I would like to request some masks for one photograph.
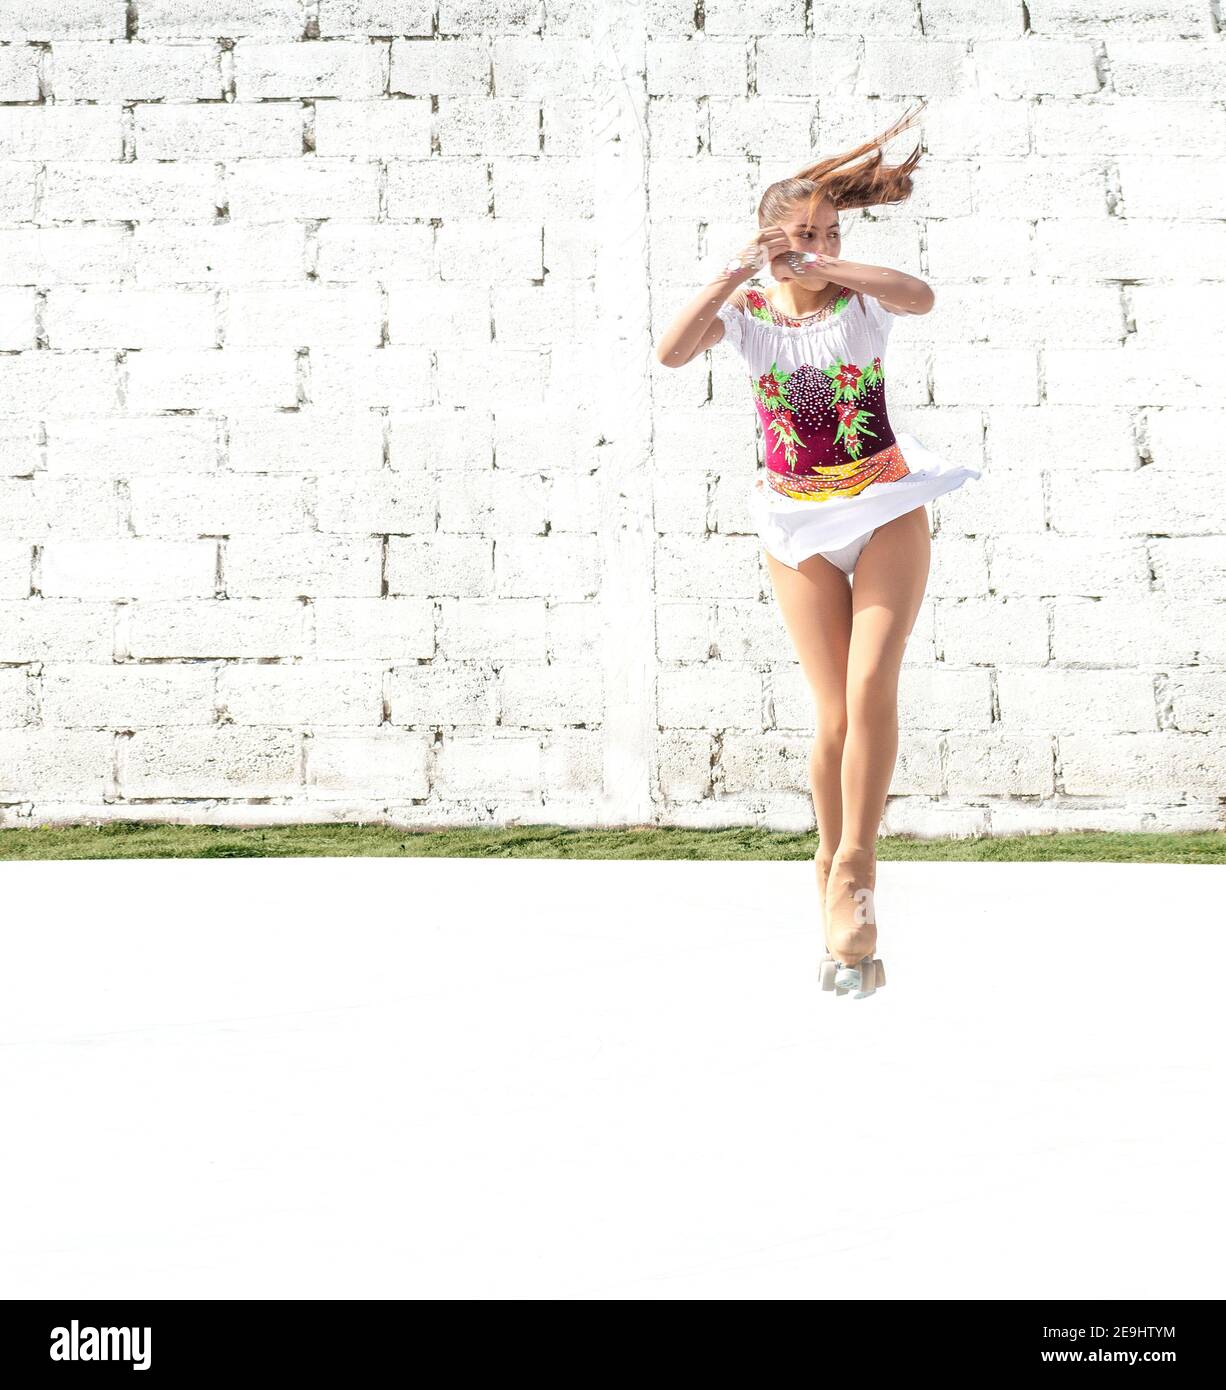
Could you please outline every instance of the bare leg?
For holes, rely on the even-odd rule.
[[[797,569],[785,565],[766,552],[766,561],[782,618],[791,639],[814,702],[816,733],[809,760],[809,778],[819,837],[815,861],[820,904],[824,903],[831,864],[843,831],[841,769],[847,725],[846,692],[847,655],[851,629],[851,586],[843,571],[818,555],[809,558]]]
[[[930,566],[930,525],[926,509],[921,506],[876,529],[857,561],[851,597],[852,614],[846,687],[847,733],[841,770],[842,832],[832,865],[826,902],[828,939],[832,955],[852,965],[875,950],[877,936],[873,896],[875,886],[876,840],[896,762],[898,743],[898,681],[905,647],[923,599]]]

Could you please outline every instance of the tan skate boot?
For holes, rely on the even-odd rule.
[[[854,999],[867,997],[886,984],[884,963],[874,957],[877,935],[874,895],[875,883],[875,863],[871,856],[849,855],[841,859],[836,855],[830,873],[823,914],[826,951],[820,966],[821,990],[835,992],[837,996],[852,992]]]

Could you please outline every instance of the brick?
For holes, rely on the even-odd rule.
[[[494,584],[496,594],[509,597],[528,597],[544,595],[570,601],[578,601],[597,596],[600,588],[599,547],[595,536],[558,534],[542,537],[515,535],[498,538],[494,554]]]
[[[316,103],[314,115],[314,147],[316,155],[324,157],[361,157],[366,159],[405,160],[414,157],[429,161],[431,150],[432,115],[429,101],[378,98],[373,100],[336,100]]]
[[[927,31],[924,39],[867,37],[857,79],[857,94],[874,96],[905,97],[922,92],[928,100],[947,99],[974,89],[974,76],[965,41],[950,42],[928,36]]]
[[[436,488],[410,475],[384,470],[376,473],[335,477],[320,491],[314,507],[315,522],[323,533],[344,535],[428,535],[432,540],[435,530]]]
[[[31,479],[0,479],[0,537],[46,542],[49,537],[80,539],[117,538],[123,534],[120,503],[113,483],[107,480],[78,479],[61,476],[50,477],[37,474]]]
[[[500,795],[531,793],[541,786],[543,761],[539,737],[504,734],[475,735],[461,733],[445,737],[437,752],[436,791],[445,796],[477,796],[493,798]]]
[[[498,686],[502,724],[525,728],[553,728],[570,725],[600,724],[604,711],[604,697],[601,671],[586,664],[555,662],[545,666],[525,662],[505,664]]]
[[[1182,732],[1197,732],[1212,733],[1220,737],[1226,728],[1226,671],[1183,668],[1159,679],[1159,695],[1169,712],[1170,726]]]
[[[322,346],[339,341],[355,346],[377,347],[380,343],[383,312],[379,290],[374,285],[360,289],[323,286],[314,283],[280,287],[233,287],[228,293],[225,306],[226,346],[247,347],[281,346],[294,347]]]
[[[493,97],[447,97],[438,99],[438,110],[434,120],[434,130],[441,152],[448,157],[485,154],[494,150],[503,158],[540,154],[540,103],[529,99]]]
[[[17,351],[35,347],[37,329],[35,316],[36,304],[33,290],[25,288],[0,289],[0,351]]]
[[[295,159],[254,158],[235,161],[227,172],[227,190],[231,216],[239,222],[275,223],[306,218],[374,218],[378,211],[378,168],[372,163],[357,162],[344,158],[312,157]]]
[[[139,34],[146,39],[213,36],[237,38],[246,36],[296,38],[303,32],[303,12],[300,0],[139,0]]]
[[[139,286],[158,287],[175,284],[237,285],[279,283],[290,285],[304,283],[306,271],[305,230],[300,227],[284,227],[272,238],[264,227],[235,224],[181,226],[156,224],[138,226],[132,234],[133,282]]]
[[[808,134],[808,103],[795,99],[754,97],[746,101],[718,101],[709,107],[710,147],[713,155],[723,158],[739,155],[749,157],[765,145],[771,146],[776,158],[790,160],[797,164],[804,163],[812,150]]]
[[[1143,732],[1156,730],[1155,678],[1146,671],[1069,669],[1058,665],[1040,668],[1001,668],[996,676],[1000,726],[1007,731],[1063,733],[1068,732]]]
[[[40,48],[32,44],[11,43],[0,47],[0,101],[9,102],[37,101],[40,93],[39,72]],[[5,22],[0,17],[0,25]]]
[[[558,817],[565,825],[588,826],[593,821],[591,808],[594,790],[601,788],[604,774],[604,740],[601,732],[585,729],[564,727],[552,731],[544,738],[541,751],[542,817],[551,820]]]
[[[656,547],[656,593],[661,598],[714,597],[751,599],[757,596],[759,588],[756,539],[716,536],[675,538],[666,534],[658,540]]]
[[[209,472],[216,468],[219,455],[218,422],[203,416],[140,417],[118,416],[106,418],[66,418],[47,422],[46,466],[48,474],[68,474],[103,477],[129,477],[143,473],[164,473]]]
[[[43,216],[56,220],[138,220],[211,221],[220,197],[213,165],[127,163],[110,166],[80,162],[47,164],[42,205]]]
[[[207,103],[196,104],[139,105],[133,114],[134,146],[138,160],[233,160],[259,158],[297,158],[304,153],[306,115],[299,103]]]
[[[498,719],[496,678],[485,663],[434,662],[398,666],[387,672],[383,687],[390,711],[390,723],[406,727],[493,727]]]
[[[1131,796],[1151,798],[1164,802],[1190,795],[1220,796],[1223,759],[1226,749],[1220,732],[1213,734],[1165,732],[1159,733],[1065,735],[1059,739],[1061,772],[1065,791],[1072,795]]]
[[[431,11],[417,0],[319,0],[319,32],[326,36],[354,33],[378,35],[430,35],[432,25]]]
[[[114,736],[104,731],[35,729],[0,729],[0,800],[6,801],[70,793],[93,796],[100,801],[113,791]]]
[[[194,100],[220,100],[224,94],[221,67],[221,48],[216,42],[168,44],[150,40],[76,41],[64,39],[51,44],[50,89],[57,101],[121,102],[127,100],[188,102]]]
[[[747,96],[748,64],[747,45],[743,39],[692,36],[682,39],[657,39],[647,47],[647,92],[650,97],[690,95],[715,99]]]
[[[315,476],[345,473],[367,474],[382,469],[384,421],[375,411],[307,407],[291,410],[261,410],[228,416],[229,466],[233,472],[286,472]]]
[[[429,350],[424,347],[388,347],[365,349],[355,346],[311,349],[310,398],[312,404],[330,409],[383,406],[392,409],[424,406],[430,402],[431,392]]]
[[[216,544],[205,540],[182,542],[132,539],[71,542],[54,539],[43,546],[39,570],[39,590],[47,598],[126,599],[174,599],[211,597],[215,591]]]
[[[1090,96],[1098,92],[1100,84],[1096,67],[1095,44],[1088,39],[1031,38],[1019,43],[1015,33],[1006,38],[981,40],[973,46],[972,61],[980,91],[1003,99],[1028,100],[1036,96],[1066,97]],[[925,33],[940,32],[931,28],[925,7]]]
[[[1011,664],[1044,665],[1049,658],[1048,615],[1045,605],[1039,600],[1002,595],[942,603],[936,610],[936,643],[943,660],[957,666]]]
[[[214,294],[208,291],[178,289],[163,290],[98,287],[57,287],[48,291],[43,316],[49,346],[56,349],[89,348],[206,348],[218,345],[218,333]]]
[[[379,726],[383,704],[381,668],[376,664],[347,661],[331,661],[315,665],[297,664],[240,664],[221,667],[217,677],[217,704],[231,722],[240,727],[276,726],[280,727]]]
[[[330,598],[374,598],[380,596],[380,541],[374,537],[340,537],[312,534],[279,535],[272,531],[263,536],[251,534],[232,537],[226,544],[224,561],[225,591],[235,598],[259,599],[326,596]]]
[[[114,162],[122,156],[121,108],[117,102],[103,105],[66,105],[0,106],[0,160],[32,160],[37,161],[70,159]],[[113,174],[124,172],[122,168],[111,167],[102,172]]]
[[[387,46],[361,38],[279,43],[263,43],[248,39],[240,40],[233,48],[235,95],[239,101],[281,98],[343,97],[348,99],[377,97],[383,89],[382,69]]]
[[[129,480],[130,524],[135,535],[165,537],[246,535],[279,536],[286,532],[305,530],[307,523],[307,497],[302,479],[285,476],[258,476],[217,472],[211,473],[144,475]]]
[[[375,659],[392,662],[431,659],[435,650],[435,627],[434,604],[432,600],[385,596],[370,598],[318,597],[312,605],[314,628],[313,656],[317,659]]]
[[[532,221],[518,222],[505,217],[499,220],[450,223],[440,228],[436,244],[438,265],[443,266],[458,264],[495,262],[504,268],[506,282],[522,284],[541,279],[544,272],[543,230]],[[548,269],[565,270],[554,252]]]
[[[320,227],[317,239],[317,273],[323,281],[348,282],[371,280],[383,282],[408,281],[423,282],[430,273],[429,251],[431,243],[431,229],[427,226],[403,225],[371,225],[329,222]]]
[[[492,173],[492,193],[495,215],[536,221],[557,215],[574,218],[590,217],[593,208],[591,162],[555,154],[538,161],[501,156],[501,152],[487,161]],[[454,204],[460,197],[446,188],[440,193],[418,193],[422,176],[430,171],[418,168],[409,172],[415,189],[412,199],[405,196],[406,190],[393,184],[393,171],[389,169],[389,216],[444,216],[435,210],[444,195]],[[476,174],[469,159],[464,198],[477,210],[471,215],[483,215],[491,199],[485,178]],[[457,164],[456,151],[443,151]]]
[[[113,352],[26,352],[0,358],[0,397],[6,410],[14,414],[103,414],[118,408],[118,369]]]
[[[986,92],[971,92],[944,100],[927,111],[923,124],[925,148],[936,159],[964,159],[985,157],[1018,159],[1031,154],[1030,103],[993,96]],[[968,240],[966,249],[977,263],[984,250]]]
[[[430,533],[417,537],[394,536],[388,542],[387,580],[389,593],[424,598],[429,597],[482,598],[492,595],[494,587],[492,555],[494,540],[486,536],[446,536]]]
[[[549,502],[547,480],[539,475],[524,474],[510,468],[496,469],[483,467],[479,453],[467,472],[447,473],[444,485],[437,490],[438,526],[440,533],[472,535],[495,535],[502,538],[526,534],[540,535],[545,531]]]
[[[988,731],[992,724],[992,692],[990,672],[986,669],[931,666],[903,667],[899,681],[899,710],[900,728],[949,732]]]
[[[111,661],[115,651],[115,606],[109,602],[92,603],[75,600],[33,599],[23,598],[16,601],[0,601],[0,663],[46,661]]]
[[[1104,537],[1070,537],[1046,532],[1034,537],[1004,535],[991,539],[989,566],[992,588],[1004,594],[1032,596],[1081,595],[1089,597],[1113,596],[1132,589],[1141,595],[1150,588],[1149,563],[1145,547],[1133,540]]]
[[[33,220],[36,206],[37,183],[40,173],[40,166],[32,162],[4,161],[0,163],[0,221],[11,223],[28,222]]]
[[[525,341],[520,328],[509,311],[504,315],[497,293],[495,310],[491,311],[489,290],[484,286],[426,281],[412,284],[390,285],[387,291],[388,340],[395,345],[434,345],[443,337],[450,342],[461,342],[474,345],[489,344],[492,325],[497,320],[499,335]],[[577,296],[543,295],[536,290],[538,312],[574,309]]]
[[[445,597],[440,600],[441,619],[438,631],[438,649],[448,660],[499,659],[544,661],[546,652],[547,606],[544,600],[532,598],[494,599],[459,597]]]
[[[762,682],[760,674],[748,664],[722,661],[717,664],[706,663],[660,668],[656,678],[658,719],[661,726],[669,728],[740,729],[760,729],[762,725]]]
[[[333,798],[338,794],[383,797],[425,797],[429,792],[430,747],[421,735],[388,731],[376,733],[323,733],[312,738],[307,747],[307,789],[313,799]]]
[[[454,474],[459,470],[466,474],[480,471],[493,462],[493,423],[491,414],[477,405],[470,410],[454,410],[447,406],[425,406],[419,410],[388,410],[388,426],[391,437],[391,465],[401,471],[436,470]],[[448,477],[445,481],[449,489],[456,477]],[[523,480],[516,479],[516,484],[523,485]]]
[[[951,796],[974,797],[986,795],[1009,796],[1044,796],[1052,794],[1054,787],[1052,738],[1044,734],[1027,735],[996,732],[986,734],[951,731],[945,735],[946,751],[944,772],[946,789]]]
[[[165,726],[176,728],[214,725],[215,669],[205,664],[150,664],[53,661],[44,667],[39,684],[38,698],[43,725],[47,728],[128,730]]]
[[[20,5],[6,5],[0,12],[0,41],[45,40],[62,37],[85,38],[122,38],[125,33],[126,22],[124,5],[115,5],[114,0],[21,0]]]
[[[18,540],[0,540],[0,600],[23,599],[31,594],[33,551],[32,543]]]
[[[125,797],[186,797],[293,796],[301,791],[301,736],[288,728],[248,729],[217,725],[206,729],[149,729],[137,731],[124,745],[119,787]]]
[[[1212,45],[1181,38],[1131,38],[1121,32],[1110,33],[1107,45],[1111,63],[1111,85],[1117,96],[1139,98],[1152,101],[1187,100],[1193,98],[1221,101],[1226,94],[1226,75]],[[1199,20],[1203,17],[1188,7],[1188,18]]]
[[[0,416],[0,476],[18,477],[31,475],[43,465],[43,451],[40,438],[41,426],[37,419]]]
[[[1071,535],[1130,537],[1220,534],[1222,510],[1226,497],[1226,480],[1219,469],[1190,466],[1178,472],[1150,467],[1124,472],[1097,474],[1087,470],[1079,476],[1069,473],[1054,474],[1049,481],[1050,513],[1053,529]]]
[[[428,40],[392,38],[390,92],[415,97],[479,96],[489,94],[491,67],[497,72],[497,88],[505,95],[523,95],[544,64],[549,77],[556,77],[559,57],[577,65],[583,53],[577,41],[555,40],[544,46],[536,37],[496,36],[491,44],[484,39],[436,36]],[[537,88],[543,93],[554,90],[551,81]]]
[[[778,732],[764,735],[726,734],[721,741],[716,776],[721,792],[726,795],[772,791],[788,791],[800,793],[811,800],[808,779],[808,763],[811,745],[811,738]]]
[[[297,404],[297,370],[294,352],[287,348],[193,350],[185,349],[159,349],[130,354],[126,361],[128,406],[138,411],[156,411],[211,408],[248,409],[261,405],[291,407]]]
[[[1053,603],[1051,648],[1054,661],[1119,667],[1161,664],[1189,665],[1202,654],[1207,661],[1223,649],[1224,639],[1216,634],[1221,625],[1215,603],[1188,599],[1173,605],[1167,595],[1154,591],[1145,598],[1088,600],[1063,599]]]
[[[269,599],[249,600],[232,598],[223,600],[175,601],[135,604],[126,613],[121,639],[125,657],[148,659],[203,659],[301,657],[308,651],[307,609],[297,599]]]

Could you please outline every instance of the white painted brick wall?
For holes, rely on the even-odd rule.
[[[892,415],[936,450],[973,459],[983,478],[933,505],[935,562],[902,669],[900,753],[885,828],[918,835],[1222,826],[1226,795],[1225,316],[1226,44],[1217,0],[1095,6],[1072,0],[824,0],[820,7],[752,0],[192,0],[27,0],[0,5],[0,826],[86,817],[249,823],[388,820],[409,825],[526,821],[808,828],[812,701],[772,597],[743,496],[760,444],[739,358],[723,349],[675,374],[655,363],[652,345],[720,249],[742,244],[764,184],[883,127],[922,95],[925,154],[910,203],[845,217],[848,256],[919,273],[937,289],[936,312],[898,327],[891,342]]]

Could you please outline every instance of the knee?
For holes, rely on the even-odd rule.
[[[897,709],[897,676],[890,671],[882,669],[869,672],[849,683],[847,694],[847,722],[860,723],[888,715]]]
[[[841,751],[846,739],[848,724],[847,706],[841,706],[834,710],[818,708],[814,749],[818,753],[837,754]]]

